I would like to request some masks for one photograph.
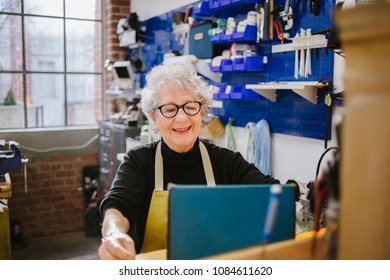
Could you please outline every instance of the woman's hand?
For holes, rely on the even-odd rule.
[[[115,232],[110,234],[102,239],[102,243],[99,248],[98,252],[101,260],[134,260],[136,256],[135,246],[132,238],[128,234],[120,232]]]

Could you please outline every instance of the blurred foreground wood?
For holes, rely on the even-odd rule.
[[[256,246],[212,256],[204,259],[207,260],[256,260],[260,259],[277,260],[304,260],[325,259],[325,229],[321,229],[317,234],[315,238],[315,249],[313,252],[313,240],[314,232],[309,232],[297,235],[295,239],[275,243],[264,246]],[[167,253],[166,249],[146,253],[138,254],[136,260],[167,260]]]
[[[288,240],[263,246],[255,246],[245,249],[238,250],[213,256],[205,259],[214,260],[258,260],[262,259],[273,260],[312,260],[325,259],[325,230],[320,230],[315,237],[314,250],[312,250],[314,232],[309,232],[301,235],[297,235],[296,239]]]
[[[390,56],[390,2],[362,5],[341,11],[334,16],[340,31],[340,37],[345,55],[345,72],[344,76],[346,103],[346,112],[343,127],[341,150],[341,176],[340,226],[338,246],[338,259],[390,259],[390,191],[389,182],[390,160]]]

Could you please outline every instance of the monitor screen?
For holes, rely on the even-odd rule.
[[[130,75],[127,69],[127,67],[116,67],[114,68],[118,76],[118,78],[130,78]]]
[[[120,89],[126,90],[134,88],[133,87],[133,73],[131,63],[130,61],[116,61],[113,66],[113,71],[116,84],[116,86]]]
[[[221,185],[214,187],[210,187],[199,185],[175,185],[169,192],[168,214],[167,255],[168,259],[172,260],[199,259],[256,245],[263,245],[265,241],[271,243],[294,238],[295,234],[295,188],[291,185],[278,185],[281,191],[276,204],[271,199],[271,185]],[[268,222],[267,218],[272,214],[274,221],[271,231],[268,231]],[[271,200],[273,205],[277,205],[278,211],[269,212],[269,207]],[[266,241],[264,235],[265,231],[267,235]]]

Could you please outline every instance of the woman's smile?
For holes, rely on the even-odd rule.
[[[187,126],[189,127],[181,128],[173,128],[173,131],[179,134],[183,134],[188,132],[191,128],[191,126]]]

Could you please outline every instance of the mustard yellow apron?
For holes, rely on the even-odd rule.
[[[167,240],[167,230],[169,186],[168,187],[168,191],[163,190],[163,160],[161,154],[161,142],[157,144],[155,159],[155,189],[152,195],[145,231],[143,245],[141,249],[141,253],[149,252],[166,248]],[[211,163],[206,147],[201,141],[199,144],[206,180],[208,186],[216,186]]]

